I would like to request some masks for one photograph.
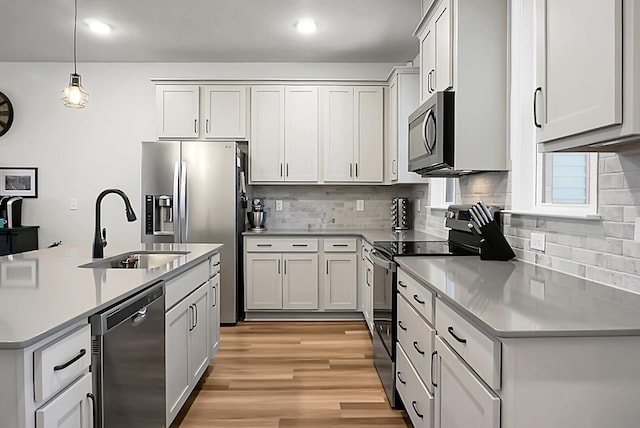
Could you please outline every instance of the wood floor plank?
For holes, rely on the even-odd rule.
[[[366,324],[359,321],[294,321],[242,322],[234,327],[223,327],[221,333],[221,350],[171,428],[250,427],[260,428],[331,427],[359,428],[370,427],[403,428],[412,426],[405,412],[391,408],[373,366],[371,344]]]

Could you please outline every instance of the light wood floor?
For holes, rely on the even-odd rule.
[[[275,428],[294,427],[376,427],[403,428],[412,426],[404,412],[391,409],[373,365],[371,344],[365,322],[244,322],[235,327],[222,327],[221,349],[204,379],[172,426],[183,428],[226,427]]]

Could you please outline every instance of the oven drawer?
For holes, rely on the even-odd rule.
[[[397,289],[417,311],[422,316],[432,325],[434,325],[434,311],[433,306],[434,298],[434,294],[425,287],[412,278],[401,269],[398,269],[397,278]]]
[[[427,389],[419,377],[415,368],[411,365],[410,361],[400,345],[397,345],[396,352],[397,357],[396,368],[396,388],[404,404],[413,426],[416,428],[429,428],[433,427],[434,415],[434,398]]]
[[[397,338],[404,351],[429,391],[433,393],[433,388],[431,382],[431,360],[434,347],[435,330],[424,321],[407,301],[403,296],[397,295]]]
[[[476,373],[494,390],[500,389],[501,351],[500,342],[486,335],[437,298],[436,305],[436,329],[440,337],[455,350]]]

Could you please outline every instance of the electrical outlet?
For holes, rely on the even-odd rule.
[[[639,242],[640,242],[640,217],[636,217],[638,218],[635,218],[635,224],[634,237],[634,241]]]
[[[530,238],[530,249],[535,250],[543,252],[545,251],[545,234],[532,232]]]
[[[421,210],[421,199],[417,199],[417,211],[420,212]]]
[[[357,200],[356,205],[356,211],[364,211],[364,200]]]
[[[276,211],[282,211],[283,209],[283,201],[281,200],[276,200]]]
[[[69,209],[72,210],[78,210],[78,202],[77,198],[71,198],[70,200],[70,204]]]

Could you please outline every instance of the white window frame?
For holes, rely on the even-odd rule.
[[[446,197],[446,182],[448,178],[429,178],[429,207],[439,209],[446,209],[451,204],[455,203],[456,181],[452,182],[454,183],[453,200],[448,201]]]
[[[535,2],[528,0],[511,0],[511,63],[510,126],[512,185],[512,213],[537,215],[597,218],[597,194],[598,160],[597,152],[589,154],[589,190],[589,204],[555,204],[542,202],[543,153],[537,153],[536,131],[533,121],[533,104],[531,99],[535,85],[535,19],[534,14]]]

